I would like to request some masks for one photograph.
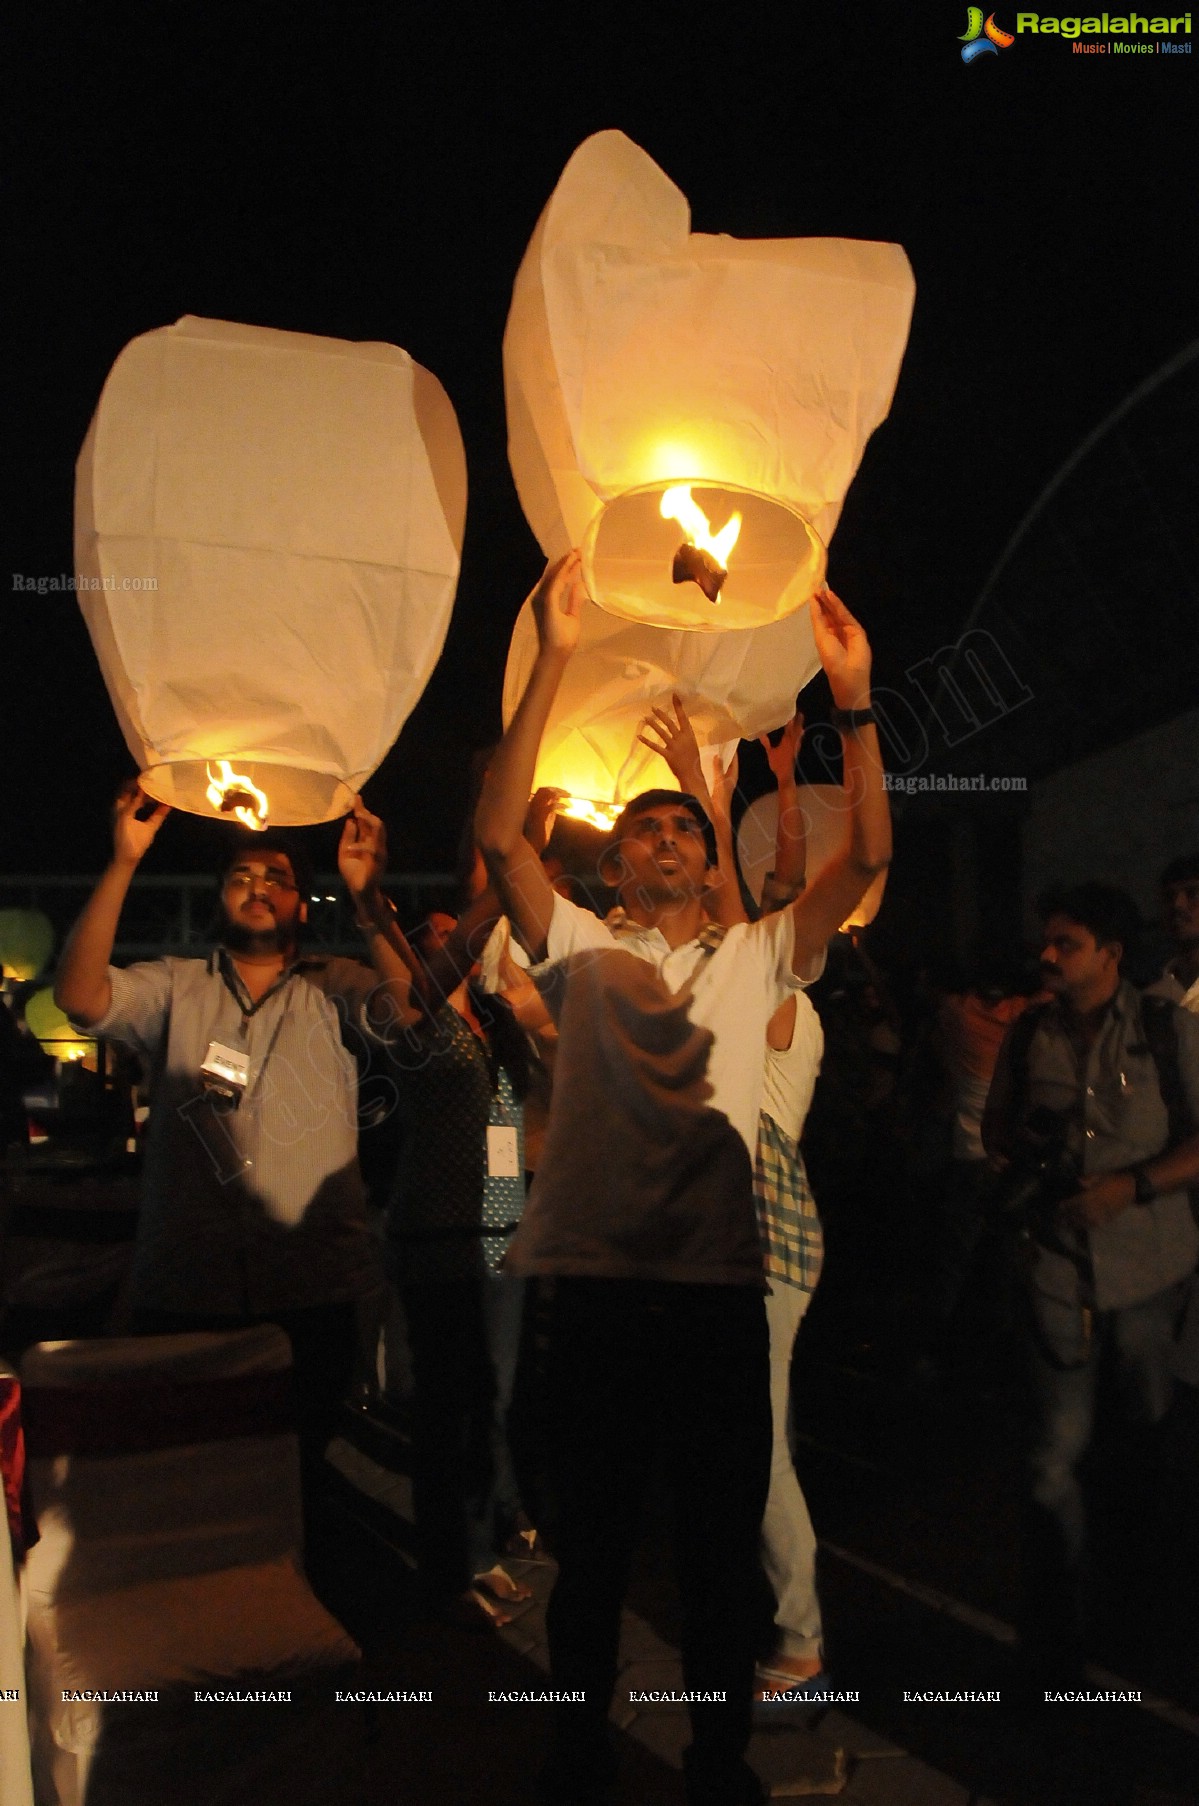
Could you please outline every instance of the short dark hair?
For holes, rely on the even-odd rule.
[[[308,900],[312,891],[313,873],[311,862],[303,845],[298,838],[284,829],[269,829],[258,831],[238,826],[227,843],[217,872],[218,886],[223,888],[230,871],[234,866],[250,859],[261,859],[269,853],[281,854],[288,859],[298,889],[303,899]]]
[[[1120,965],[1124,964],[1134,950],[1141,930],[1140,913],[1134,900],[1122,889],[1096,881],[1087,881],[1076,885],[1051,887],[1038,898],[1036,908],[1042,923],[1054,915],[1062,915],[1088,930],[1100,945],[1119,943],[1122,949]]]
[[[714,827],[700,800],[694,794],[658,787],[642,793],[627,803],[614,823],[601,851],[600,860],[601,866],[627,836],[630,821],[645,810],[666,807],[682,807],[695,818],[702,831],[708,866],[715,866],[718,862]]]
[[[1165,867],[1160,876],[1159,884],[1162,888],[1189,881],[1199,880],[1199,851],[1189,854],[1178,856]]]

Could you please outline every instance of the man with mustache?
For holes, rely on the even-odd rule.
[[[1043,926],[1042,977],[1052,1000],[1029,1010],[1007,1031],[983,1117],[983,1140],[995,1163],[1045,1169],[1045,1190],[1029,1221],[1025,1266],[1028,1289],[1027,1355],[1031,1405],[1023,1544],[1022,1639],[1031,1677],[1059,1686],[1077,1678],[1084,1657],[1083,1602],[1086,1512],[1077,1469],[1092,1439],[1100,1368],[1113,1365],[1128,1415],[1144,1427],[1160,1424],[1170,1403],[1175,1328],[1199,1245],[1186,1190],[1199,1176],[1199,1089],[1199,1018],[1143,998],[1120,971],[1138,928],[1132,899],[1107,884],[1086,883],[1045,895],[1038,904]],[[1162,1029],[1173,1038],[1170,1064],[1178,1085],[1163,1078]],[[1188,1119],[1183,1125],[1169,1093],[1177,1089]]]
[[[408,1004],[410,975],[384,928],[388,909],[379,884],[387,861],[384,825],[356,800],[342,835],[337,858],[373,963],[303,955],[300,944],[309,890],[300,849],[286,834],[240,832],[229,847],[221,878],[219,943],[206,959],[164,958],[120,968],[109,964],[121,911],[132,879],[167,815],[131,781],[115,804],[113,856],[64,947],[54,989],[59,1006],[88,1033],[132,1047],[150,1068],[152,1095],[132,1281],[133,1326],[146,1334],[236,1328],[267,1321],[281,1325],[292,1342],[301,1445],[310,1495],[353,1368],[357,1302],[381,1283],[357,1160],[358,1069]]]

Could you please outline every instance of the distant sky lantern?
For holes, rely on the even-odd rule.
[[[31,982],[46,968],[54,949],[54,929],[49,919],[39,910],[28,908],[0,909],[0,975],[21,982]]]
[[[915,291],[908,259],[897,245],[838,239],[747,240],[691,233],[687,199],[647,155],[619,131],[604,131],[586,140],[572,156],[541,217],[517,275],[504,345],[510,460],[524,510],[548,558],[582,544],[590,594],[611,613],[654,626],[720,632],[762,627],[798,610],[824,579],[827,546],[868,438],[888,412],[905,346]]]
[[[123,732],[149,795],[187,811],[254,826],[310,823],[337,818],[388,751],[425,687],[446,636],[459,568],[467,489],[462,444],[453,408],[437,380],[394,345],[347,342],[189,317],[130,342],[112,369],[79,457],[76,490],[76,551],[80,603]]]
[[[846,793],[837,785],[810,785],[798,789],[798,806],[803,810],[807,847],[807,878],[810,883],[833,857],[848,846],[851,829]],[[756,902],[760,902],[766,873],[774,868],[778,817],[778,794],[768,793],[751,804],[740,820],[737,837],[737,856],[745,882]],[[886,872],[878,874],[842,929],[866,926],[874,920],[883,900]]]
[[[541,744],[535,783],[565,789],[576,802],[564,812],[600,825],[639,790],[675,784],[663,760],[635,739],[652,705],[666,703],[674,690],[683,698],[709,769],[717,757],[726,763],[738,739],[774,729],[792,714],[797,693],[820,668],[807,609],[762,629],[711,636],[644,626],[616,617],[591,604],[584,605],[579,648],[566,667]],[[536,628],[527,602],[514,627],[505,676],[502,705],[505,725],[511,720],[531,672],[537,649]]]

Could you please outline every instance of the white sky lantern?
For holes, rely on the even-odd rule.
[[[798,805],[803,811],[806,833],[806,874],[809,884],[837,853],[847,849],[852,829],[846,792],[837,785],[800,786],[797,795]],[[742,816],[737,835],[737,856],[745,882],[755,901],[760,903],[766,874],[774,868],[778,819],[778,793],[767,793],[752,803]],[[874,921],[882,902],[886,879],[886,871],[879,873],[842,928],[865,926]]]
[[[888,413],[907,337],[915,286],[906,255],[898,245],[836,239],[745,240],[690,232],[688,201],[651,159],[621,132],[604,131],[586,140],[571,157],[533,235],[517,276],[504,344],[510,460],[524,510],[548,558],[581,544],[590,594],[608,612],[659,627],[728,631],[762,627],[798,609],[824,580],[826,548],[869,435]]]
[[[792,716],[796,694],[819,669],[808,609],[767,627],[713,636],[646,627],[585,604],[579,646],[566,668],[541,744],[535,783],[568,790],[574,802],[562,812],[595,821],[594,807],[622,803],[643,790],[676,783],[663,760],[635,741],[650,708],[679,692],[695,728],[710,780],[713,760],[727,761],[737,740],[770,731]],[[514,628],[504,680],[503,715],[507,727],[526,686],[536,656],[537,633],[529,603],[524,604]]]
[[[387,753],[426,685],[446,636],[459,569],[466,496],[465,456],[453,408],[437,380],[394,345],[342,341],[189,317],[130,342],[109,375],[76,467],[76,552],[80,603],[123,732],[149,795],[187,811],[252,824],[296,825],[336,818]]]

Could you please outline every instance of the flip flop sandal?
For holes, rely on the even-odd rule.
[[[448,1603],[442,1614],[448,1622],[460,1628],[478,1631],[499,1630],[512,1622],[512,1614],[504,1610],[498,1602],[475,1586]]]
[[[522,1603],[533,1599],[533,1590],[512,1576],[501,1565],[497,1564],[488,1570],[475,1574],[472,1583],[473,1589],[487,1592],[494,1598],[505,1603]]]

